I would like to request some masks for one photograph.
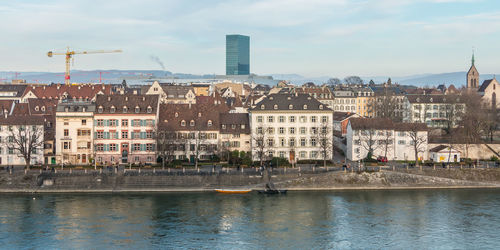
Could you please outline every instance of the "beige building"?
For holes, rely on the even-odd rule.
[[[91,163],[93,156],[93,117],[95,110],[95,105],[89,102],[69,101],[58,103],[56,111],[56,127],[55,131],[56,151],[56,160],[58,164],[86,165]]]

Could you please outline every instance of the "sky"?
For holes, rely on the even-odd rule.
[[[47,57],[47,51],[64,51],[68,46],[77,51],[122,49],[124,53],[110,54],[76,55],[73,68],[81,70],[108,69],[161,69],[161,65],[152,58],[159,58],[167,70],[179,73],[206,74],[225,74],[225,34],[242,34],[250,36],[250,71],[259,75],[274,74],[299,74],[311,77],[327,76],[342,77],[350,75],[371,76],[403,76],[434,73],[465,71],[469,68],[472,49],[475,49],[476,65],[481,74],[500,72],[500,0],[262,0],[203,1],[181,0],[142,0],[138,1],[120,0],[74,0],[12,1],[0,0],[0,71],[39,71],[62,72],[64,67],[64,56]]]

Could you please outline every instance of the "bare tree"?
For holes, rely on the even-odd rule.
[[[471,144],[476,144],[481,142],[481,136],[485,128],[485,119],[481,104],[479,95],[475,92],[470,91],[463,94],[462,98],[465,104],[465,109],[463,113],[463,116],[460,121],[459,124],[461,128],[461,136],[463,140],[466,152],[466,156],[468,159],[468,154],[469,148]]]
[[[360,144],[367,152],[367,156],[366,154],[365,158],[370,158],[372,157],[375,150],[377,150],[380,146],[381,145],[376,143],[375,134],[376,130],[374,128],[366,127],[362,129],[361,128],[359,135],[360,140]]]
[[[419,123],[408,123],[408,132],[410,139],[410,144],[412,145],[414,153],[415,161],[416,165],[418,166],[419,164],[418,159],[419,153],[421,153],[425,152],[426,148],[427,140],[427,133],[425,124]],[[420,169],[422,169],[421,165],[420,164]]]
[[[382,130],[383,135],[383,139],[379,139],[379,143],[384,151],[384,156],[387,160],[387,154],[392,151],[392,146],[394,142],[393,138],[393,132],[389,130],[386,130],[384,133]]]
[[[333,140],[332,129],[330,123],[326,122],[322,122],[319,127],[317,133],[316,138],[317,136],[317,145],[320,151],[321,155],[323,159],[323,166],[326,167],[326,163],[328,159],[332,160],[333,146]]]
[[[363,84],[363,80],[358,76],[349,76],[344,78],[345,83],[350,84],[356,84],[360,85]]]
[[[341,84],[341,80],[338,78],[330,78],[327,83],[329,86],[333,87],[333,86]]]
[[[268,131],[267,127],[257,127],[253,133],[252,134],[252,147],[254,150],[256,154],[257,158],[260,162],[260,166],[263,166],[263,162],[264,162],[266,157],[265,155],[268,147],[267,145]]]
[[[162,160],[162,168],[164,168],[166,162],[170,162],[175,156],[176,145],[177,139],[177,134],[173,131],[171,131],[165,128],[157,128],[156,133],[155,131],[155,136],[157,147],[157,153]]]
[[[395,122],[400,122],[402,119],[398,111],[399,110],[398,99],[395,95],[393,91],[387,87],[384,87],[384,91],[376,97],[375,108],[376,116],[380,118],[388,118]]]
[[[43,130],[43,125],[30,125],[29,126],[27,122],[22,125],[12,126],[14,127],[9,127],[8,138],[1,143],[6,145],[8,149],[13,151],[19,153],[20,156],[24,158],[26,168],[29,169],[30,168],[32,156],[39,150],[43,150],[44,141],[43,138],[44,133]]]

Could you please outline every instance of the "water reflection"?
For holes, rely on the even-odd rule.
[[[417,190],[413,191],[293,192],[285,196],[243,195],[229,195],[206,193],[136,194],[37,195],[34,201],[31,195],[0,195],[0,240],[3,248],[104,248],[115,247],[138,248],[158,248],[167,246],[194,248],[236,248],[240,249],[285,248],[317,249],[332,248],[433,248],[437,247],[454,248],[493,248],[500,244],[496,236],[500,219],[498,214],[500,203],[499,190]]]

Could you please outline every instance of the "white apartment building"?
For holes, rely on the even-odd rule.
[[[327,137],[333,139],[332,131],[331,127],[333,118],[333,111],[324,104],[307,94],[271,94],[255,105],[255,107],[250,109],[250,122],[252,141],[252,155],[254,162],[259,160],[260,149],[265,149],[265,156],[268,160],[274,157],[281,157],[286,158],[291,162],[302,160],[319,160],[323,159],[318,136],[322,127],[327,126]],[[331,157],[332,153],[332,149],[330,149],[327,157]],[[258,146],[261,142],[264,148]]]
[[[438,128],[442,128],[447,127],[449,123],[453,126],[456,126],[457,122],[460,121],[461,117],[465,110],[465,105],[460,95],[407,95],[405,99],[405,109],[403,121],[413,123],[417,122],[424,123],[429,127]]]
[[[417,123],[413,124],[407,123],[393,123],[390,119],[378,118],[351,118],[347,127],[346,144],[346,156],[348,160],[355,161],[365,159],[371,149],[373,158],[380,156],[386,156],[388,160],[415,160],[414,141],[412,138],[418,138],[417,148],[419,160],[428,160],[428,136],[426,124]]]
[[[26,165],[23,155],[17,150],[15,148],[19,147],[19,143],[15,143],[16,139],[19,141],[20,137],[33,137],[29,135],[35,135],[37,141],[33,143],[28,142],[28,145],[32,145],[37,147],[33,147],[30,163],[32,164],[43,164],[44,159],[43,152],[44,130],[44,122],[42,117],[20,116],[11,116],[9,117],[2,117],[0,120],[0,166]]]
[[[81,164],[83,165],[90,164],[93,157],[93,117],[96,105],[89,102],[73,101],[69,100],[58,103],[56,110],[55,146],[56,150],[56,160],[58,164],[71,164],[76,165]]]

